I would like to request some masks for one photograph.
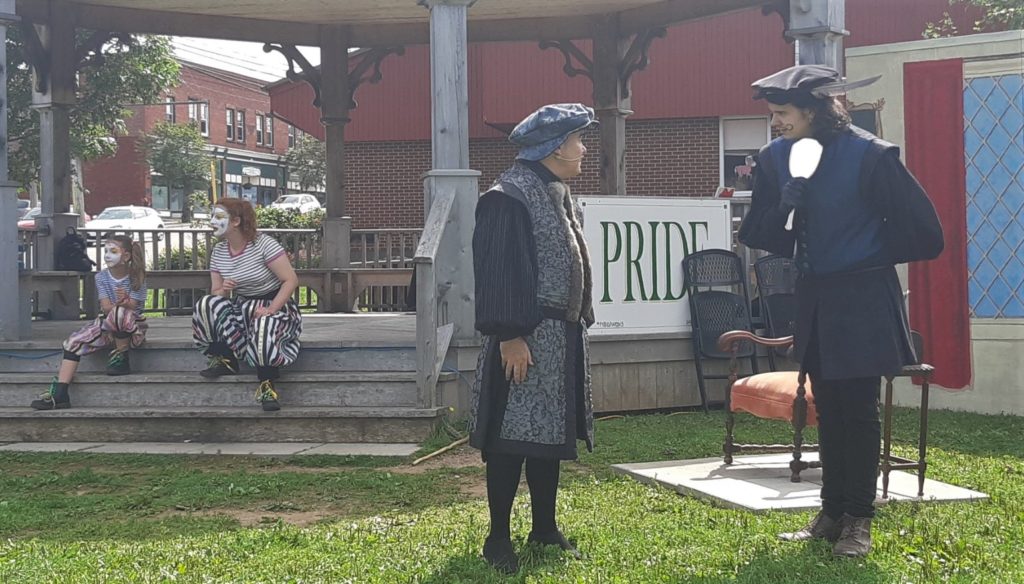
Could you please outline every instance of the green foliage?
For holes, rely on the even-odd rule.
[[[203,242],[198,241],[194,243],[193,248],[161,249],[157,261],[160,270],[204,270],[208,268],[209,258],[209,251]],[[196,263],[192,261],[193,250],[195,251],[196,259]]]
[[[327,164],[326,147],[324,143],[309,136],[303,136],[287,153],[285,159],[289,169],[290,180],[297,181],[303,190],[313,190],[324,185],[326,181]]]
[[[324,209],[303,213],[295,209],[281,209],[269,207],[261,207],[256,209],[257,225],[262,229],[320,229],[326,214]]]
[[[94,54],[80,70],[77,101],[70,111],[72,157],[86,160],[114,154],[117,147],[114,136],[125,133],[125,121],[132,113],[126,105],[155,102],[165,89],[178,83],[179,65],[173,58],[169,41],[166,37],[121,35],[103,46],[98,56]],[[9,119],[8,147],[11,180],[26,186],[39,177],[39,117],[32,108],[32,74],[26,62],[22,31],[18,26],[7,28],[8,115]],[[78,30],[77,44],[82,47],[93,31]]]
[[[143,137],[139,144],[139,148],[152,172],[159,176],[154,178],[154,183],[166,186],[170,189],[180,188],[186,193],[190,193],[188,199],[189,203],[184,205],[182,220],[191,222],[194,191],[204,189],[209,182],[211,157],[205,150],[206,142],[196,123],[180,124],[160,122],[153,129],[151,133]]]
[[[1024,0],[948,0],[951,6],[960,6],[966,8],[973,7],[981,11],[981,18],[974,22],[973,32],[987,32],[1006,29],[1011,30],[1024,29]],[[960,32],[949,12],[945,12],[942,19],[937,23],[929,22],[923,34],[924,38],[935,38],[957,36]]]

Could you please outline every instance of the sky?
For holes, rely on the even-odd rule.
[[[264,53],[262,43],[233,41],[186,37],[171,37],[175,55],[183,60],[224,70],[258,79],[267,82],[272,82],[284,78],[287,70],[287,60],[278,52]],[[320,50],[316,47],[299,47],[302,54],[315,66],[320,64]]]

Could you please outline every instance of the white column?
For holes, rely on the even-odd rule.
[[[601,19],[595,28],[593,40],[593,95],[595,112],[600,122],[600,191],[603,196],[626,196],[625,142],[626,136],[626,117],[631,114],[631,98],[625,94],[621,77],[621,66],[629,45],[628,40],[621,38],[617,16],[609,16]]]
[[[324,27],[321,37],[321,121],[325,128],[327,165],[326,184],[326,199],[327,215],[324,222],[324,267],[335,268],[350,268],[351,218],[346,215],[345,147],[344,141],[345,127],[349,120],[349,34],[347,29],[342,27]],[[351,311],[354,299],[344,297],[331,300],[333,304],[345,311]]]
[[[790,15],[787,35],[797,41],[797,64],[816,64],[830,66],[843,74],[845,69],[843,46],[843,38],[850,33],[845,28],[845,0],[790,0]]]
[[[15,341],[28,336],[28,331],[22,329],[28,322],[27,305],[19,300],[19,291],[17,261],[17,210],[16,199],[17,185],[8,181],[7,136],[7,99],[6,40],[7,25],[14,20],[15,0],[0,0],[0,297],[8,300],[0,303],[0,341]]]

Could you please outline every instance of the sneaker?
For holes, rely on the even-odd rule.
[[[543,534],[537,534],[531,531],[527,539],[528,543],[534,543],[542,545],[553,545],[558,546],[570,556],[577,560],[582,559],[582,555],[578,550],[573,543],[568,540],[560,531],[556,530],[554,532]]]
[[[201,371],[200,375],[206,378],[214,378],[227,375],[236,375],[239,370],[238,360],[233,356],[227,357],[216,355],[210,355],[207,368]]]
[[[484,558],[494,569],[503,574],[510,575],[516,573],[519,569],[519,562],[510,539],[491,539],[489,538],[485,540],[482,553]]]
[[[871,531],[872,517],[854,517],[845,513],[841,520],[842,526],[841,534],[833,547],[833,556],[855,558],[867,556],[871,548]]]
[[[38,410],[66,409],[70,407],[70,402],[68,390],[70,384],[64,383],[59,383],[56,377],[54,377],[48,390],[41,395],[39,399],[32,401],[30,405],[33,409]]]
[[[131,373],[129,357],[128,353],[116,350],[115,350],[110,353],[106,370],[106,374],[109,376],[123,376]]]
[[[280,405],[278,401],[278,395],[271,380],[262,380],[259,385],[256,392],[256,401],[260,402],[264,411],[270,412],[280,410]]]
[[[841,531],[843,527],[840,521],[831,518],[823,511],[819,511],[817,515],[802,529],[796,532],[782,533],[778,535],[780,540],[789,542],[804,541],[814,539],[822,539],[834,543],[839,539]]]

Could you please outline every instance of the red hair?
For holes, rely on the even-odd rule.
[[[230,219],[239,218],[240,222],[238,228],[244,238],[248,241],[253,241],[257,235],[257,223],[254,208],[248,201],[237,198],[224,198],[218,200],[215,206],[220,206],[228,212]]]

